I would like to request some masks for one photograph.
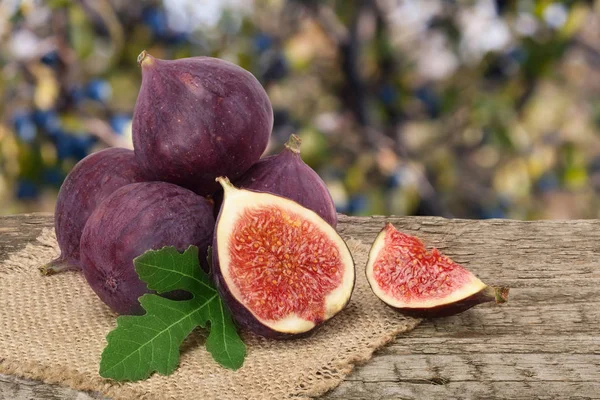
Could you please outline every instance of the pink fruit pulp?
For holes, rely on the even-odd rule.
[[[457,289],[471,282],[474,277],[471,273],[434,248],[429,252],[418,238],[407,235],[396,230],[390,223],[386,228],[384,247],[379,253],[373,267],[373,276],[379,287],[383,289],[387,295],[408,304],[415,302],[445,298]]]
[[[259,318],[265,320],[277,320],[291,314],[297,314],[300,318],[318,323],[324,319],[326,296],[340,286],[343,279],[344,269],[339,252],[335,245],[323,232],[300,216],[289,211],[272,207],[252,208],[245,211],[240,218],[231,236],[230,243],[230,273],[236,286],[241,294],[243,304]]]

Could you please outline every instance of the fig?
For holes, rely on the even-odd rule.
[[[80,240],[83,229],[88,218],[95,208],[107,197],[119,188],[128,184],[144,181],[144,175],[136,163],[133,151],[121,148],[109,148],[90,155],[79,161],[67,176],[59,191],[55,209],[54,222],[57,241],[61,252],[59,257],[39,269],[45,274],[50,274],[69,269],[80,269]]]
[[[377,236],[370,251],[366,269],[366,276],[374,294],[386,304],[409,316],[427,318],[443,317],[457,314],[479,304],[492,301],[499,303],[506,302],[509,288],[487,286],[472,273],[434,248],[428,252],[422,241],[417,238],[398,231],[392,224],[388,223]]]
[[[333,200],[325,184],[318,174],[301,160],[300,151],[301,139],[295,135],[291,135],[283,150],[278,154],[261,159],[256,163],[241,177],[234,182],[236,187],[269,193],[288,198],[313,211],[335,228],[337,224],[337,214]],[[218,207],[222,198],[222,192],[219,192],[214,201]]]
[[[118,314],[139,314],[144,312],[137,299],[143,294],[150,292],[135,271],[133,259],[150,249],[156,250],[166,246],[174,246],[181,252],[191,245],[198,246],[200,264],[207,270],[206,252],[212,240],[215,222],[209,201],[187,189],[166,182],[144,182],[127,185],[117,190],[100,204],[90,216],[84,228],[81,240],[81,265],[86,280],[102,301]]]
[[[192,190],[201,195],[210,195],[218,189],[215,178],[222,175],[237,178],[252,166],[260,157],[266,148],[273,124],[273,110],[265,90],[251,73],[232,63],[219,59],[207,57],[196,57],[173,60],[160,60],[143,51],[138,58],[142,71],[142,83],[135,107],[133,119],[133,139],[135,155],[140,164],[154,179],[174,183]]]
[[[331,226],[314,212],[289,199],[271,194],[235,188],[226,177],[217,179],[224,189],[224,198],[215,229],[212,256],[212,269],[217,289],[230,310],[236,322],[242,327],[264,337],[281,339],[305,336],[341,311],[347,304],[353,291],[355,279],[354,263],[351,254],[343,240]]]

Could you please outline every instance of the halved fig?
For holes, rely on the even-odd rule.
[[[499,303],[506,302],[509,288],[488,286],[469,271],[434,248],[430,252],[426,249],[422,241],[417,238],[398,231],[389,222],[378,235],[370,251],[366,269],[366,276],[375,295],[388,305],[409,316],[428,318],[449,316],[457,314],[479,304],[492,301]]]
[[[234,318],[239,325],[259,335],[271,338],[288,338],[304,336],[342,310],[349,301],[355,282],[354,263],[351,254],[343,240],[331,226],[314,212],[289,199],[274,195],[235,188],[227,178],[220,177],[216,180],[223,186],[224,200],[218,218],[213,245],[213,273],[218,291],[230,309]]]

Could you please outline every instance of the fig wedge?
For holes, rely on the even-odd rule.
[[[388,223],[379,234],[375,240],[370,251],[366,269],[366,275],[371,288],[376,296],[388,305],[408,316],[427,318],[445,317],[457,314],[479,304],[494,301],[498,303],[506,302],[509,289],[504,287],[492,287],[485,284],[472,273],[434,248],[428,252],[422,241],[417,238],[398,231],[392,224]]]

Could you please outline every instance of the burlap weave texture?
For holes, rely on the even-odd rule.
[[[337,386],[356,364],[368,360],[376,349],[391,341],[398,334],[414,328],[418,320],[403,317],[388,308],[370,292],[364,273],[369,247],[353,239],[347,240],[357,267],[356,287],[349,306],[310,338],[288,341],[277,341],[262,339],[250,334],[242,335],[249,349],[243,368],[237,371],[226,370],[215,363],[202,345],[204,338],[201,330],[196,331],[184,342],[179,369],[170,376],[154,375],[144,382],[118,383],[102,379],[98,374],[100,355],[106,344],[105,335],[116,326],[115,316],[93,293],[80,273],[70,272],[48,277],[41,276],[37,268],[57,255],[58,250],[53,232],[45,229],[35,243],[12,255],[0,265],[0,372],[101,393],[113,399],[274,399],[304,399],[320,395]]]

